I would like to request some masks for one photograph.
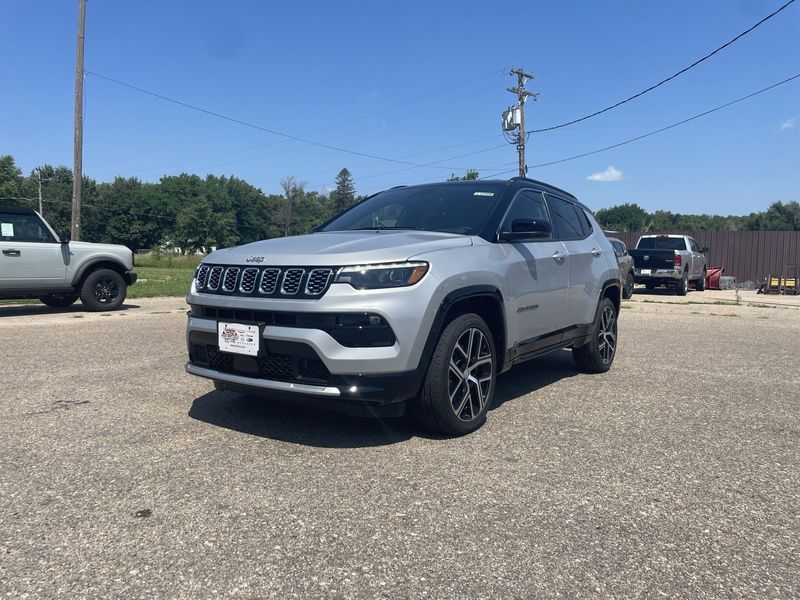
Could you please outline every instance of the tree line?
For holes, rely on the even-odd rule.
[[[658,210],[651,213],[634,203],[627,203],[596,211],[595,216],[599,224],[607,231],[632,232],[645,231],[660,231],[725,230],[729,231],[746,230],[800,231],[800,204],[796,201],[782,202],[778,201],[771,204],[767,210],[742,216],[731,215],[727,216],[700,214],[683,214],[662,210]]]
[[[327,193],[307,191],[303,182],[291,177],[281,180],[283,194],[267,194],[243,180],[235,177],[208,175],[204,178],[188,174],[162,177],[157,183],[144,182],[134,177],[117,177],[111,182],[98,182],[87,176],[82,177],[81,240],[124,244],[132,249],[179,248],[185,252],[206,251],[211,247],[226,247],[273,237],[306,233],[332,216],[360,201],[350,172],[345,167],[336,175],[336,188]],[[71,218],[72,170],[64,166],[41,165],[24,176],[12,156],[0,156],[0,204],[20,205],[38,210],[38,178],[42,179],[43,214],[57,232],[68,230]]]
[[[86,241],[124,244],[132,249],[179,248],[185,252],[206,251],[212,247],[226,247],[279,236],[303,234],[364,198],[358,195],[351,173],[344,167],[336,176],[336,187],[328,193],[307,191],[303,182],[289,176],[281,180],[283,194],[267,194],[243,180],[235,177],[208,175],[204,178],[187,174],[163,177],[157,182],[144,182],[134,177],[118,177],[110,182],[98,182],[84,175],[82,184],[81,238]],[[604,229],[614,231],[753,230],[800,230],[800,204],[796,202],[775,202],[765,211],[742,216],[686,215],[660,210],[650,213],[636,204],[627,203],[596,211],[596,218]],[[0,156],[0,204],[13,204],[38,209],[38,177],[42,179],[43,212],[46,219],[58,232],[68,230],[71,217],[72,170],[64,166],[41,165],[25,176],[10,155]],[[478,179],[478,172],[470,169],[464,176],[450,175],[449,181]]]

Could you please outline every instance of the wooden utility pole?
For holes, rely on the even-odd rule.
[[[37,169],[38,189],[39,214],[43,216],[43,211],[42,190],[42,180],[41,173],[39,169]]]
[[[80,240],[81,187],[82,177],[83,114],[84,59],[84,40],[85,24],[86,0],[79,0],[79,9],[75,83],[74,116],[74,145],[73,168],[73,184],[71,230],[71,239]]]
[[[523,177],[526,176],[527,170],[525,159],[525,145],[527,137],[525,128],[524,105],[527,98],[532,97],[535,101],[539,93],[525,91],[525,85],[528,81],[533,79],[534,75],[526,73],[522,68],[515,68],[511,67],[510,74],[517,75],[518,81],[517,86],[512,88],[507,88],[507,91],[517,95],[517,105],[519,112],[519,128],[517,134],[517,148],[519,160],[519,176]]]

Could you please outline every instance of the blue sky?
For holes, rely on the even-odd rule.
[[[542,93],[538,101],[527,105],[528,128],[548,126],[601,108],[648,86],[705,54],[780,6],[785,0],[720,0],[531,2],[512,5],[483,2],[317,2],[90,0],[87,13],[86,69],[171,97],[285,133],[364,153],[481,172],[514,168],[516,153],[512,145],[460,158],[456,156],[503,144],[499,114],[511,103],[509,67],[516,64],[537,75],[527,88]],[[572,191],[593,209],[633,201],[648,209],[741,214],[763,209],[775,200],[800,200],[800,79],[681,127],[614,150],[554,166],[530,170],[529,175]],[[390,186],[445,179],[451,169],[406,167],[291,141],[194,112],[94,77],[87,76],[84,173],[102,181],[121,175],[155,181],[162,175],[183,172],[240,176],[267,192],[279,192],[279,179],[291,174],[319,191],[331,187],[340,167],[352,170],[359,193],[370,193]],[[0,21],[0,154],[12,154],[25,172],[42,163],[72,165],[72,118],[77,0],[3,0]],[[529,166],[606,146],[651,131],[800,73],[800,6],[799,2],[715,57],[639,100],[575,126],[531,137],[527,160]]]

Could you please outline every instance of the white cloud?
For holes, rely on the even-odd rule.
[[[621,181],[623,178],[623,172],[610,165],[608,168],[603,171],[591,174],[586,179],[590,181],[607,182],[612,182]]]
[[[781,123],[779,127],[779,131],[783,132],[784,131],[794,128],[796,124],[796,118],[792,117]]]

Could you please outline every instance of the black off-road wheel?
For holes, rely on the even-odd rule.
[[[85,308],[90,311],[106,311],[118,309],[126,298],[127,285],[123,277],[117,272],[110,269],[99,269],[87,275],[81,286],[80,298]]]
[[[484,424],[492,401],[496,383],[497,363],[496,350],[490,330],[483,319],[475,314],[470,313],[459,316],[447,325],[438,342],[431,360],[423,387],[414,405],[414,413],[420,423],[431,431],[449,436],[459,436],[473,432]]]
[[[706,281],[706,277],[707,275],[706,270],[704,270],[700,279],[698,279],[696,283],[695,288],[697,291],[704,291],[705,289]]]
[[[583,346],[572,349],[573,357],[577,368],[583,373],[600,373],[608,371],[612,366],[616,353],[618,338],[618,331],[617,327],[618,315],[615,305],[609,298],[603,298],[599,303],[594,321],[591,328],[591,340]]]
[[[622,295],[623,299],[630,299],[633,294],[635,282],[633,272],[628,272],[625,284],[623,288]]]
[[[683,275],[676,289],[677,295],[682,296],[686,296],[688,292],[689,288],[689,284],[688,271],[684,271]]]
[[[44,304],[51,307],[67,307],[75,303],[78,298],[78,294],[51,294],[38,298]]]

